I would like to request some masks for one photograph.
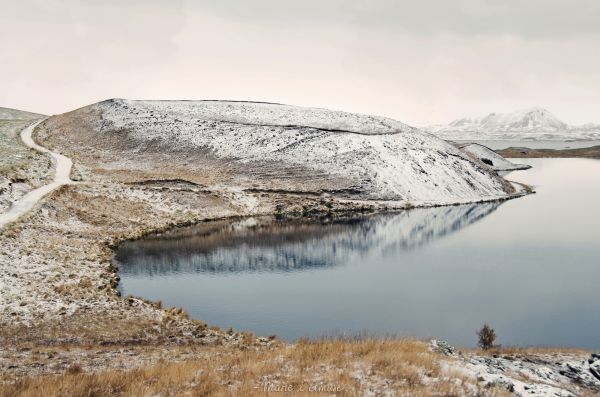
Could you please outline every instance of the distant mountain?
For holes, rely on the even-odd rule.
[[[600,139],[600,125],[588,124],[581,126],[571,126],[561,120],[544,108],[535,108],[508,113],[491,113],[483,117],[458,119],[447,125],[437,125],[424,128],[443,139],[468,140],[504,139],[509,140],[575,140]]]
[[[43,118],[43,115],[15,109],[0,107],[0,120],[27,120]]]

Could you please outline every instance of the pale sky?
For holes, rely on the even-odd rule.
[[[594,0],[217,0],[0,0],[0,106],[49,114],[60,113],[111,97],[138,99],[232,99],[268,101],[385,115],[411,124],[445,123],[462,116],[476,116],[537,106],[545,107],[565,122],[575,124],[600,121],[600,1]]]

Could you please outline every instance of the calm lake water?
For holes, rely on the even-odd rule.
[[[518,159],[534,168],[509,174],[506,178],[534,185],[537,194],[506,202],[411,210],[403,213],[333,221],[290,222],[261,218],[212,223],[178,230],[120,246],[114,258],[121,270],[121,289],[123,293],[164,301],[164,305],[184,307],[192,316],[211,324],[294,340],[298,337],[361,332],[443,338],[458,345],[473,346],[476,342],[475,331],[486,321],[496,329],[501,345],[545,345],[600,349],[600,161],[579,159]]]

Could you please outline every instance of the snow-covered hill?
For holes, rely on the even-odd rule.
[[[62,115],[51,117],[43,126],[48,138],[85,162],[82,152],[97,152],[101,168],[109,170],[127,170],[129,177],[139,171],[163,179],[176,177],[190,182],[224,186],[242,190],[302,193],[328,193],[340,197],[353,199],[407,201],[416,204],[465,202],[505,197],[513,192],[512,187],[485,165],[454,146],[432,135],[392,119],[314,108],[307,108],[267,103],[218,101],[134,101],[117,99],[102,102]]]
[[[426,127],[427,130],[440,137],[446,139],[462,140],[466,139],[481,140],[495,139],[512,140],[571,140],[600,139],[600,125],[587,124],[582,126],[570,126],[562,121],[545,109],[541,108],[534,108],[510,113],[492,113],[484,117],[472,118],[464,118],[456,120],[447,125],[439,125]]]
[[[0,120],[30,120],[43,118],[45,116],[38,114],[24,111],[8,108],[0,107]]]

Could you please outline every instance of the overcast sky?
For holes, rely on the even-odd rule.
[[[157,99],[236,99],[269,101],[386,115],[414,125],[448,122],[461,116],[476,116],[536,106],[543,106],[568,123],[600,122],[600,0],[245,0],[0,0],[0,105],[49,114],[65,112],[106,98]]]

